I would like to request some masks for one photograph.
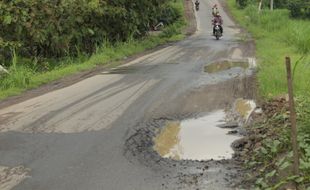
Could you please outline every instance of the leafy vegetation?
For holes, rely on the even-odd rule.
[[[267,10],[263,10],[259,13],[256,5],[250,5],[241,10],[236,7],[233,0],[229,0],[229,5],[234,15],[243,27],[247,28],[254,38],[255,38],[257,51],[257,56],[260,62],[258,76],[260,92],[263,97],[270,98],[282,94],[287,93],[286,74],[284,64],[285,56],[291,56],[293,63],[297,62],[299,59],[298,65],[295,69],[294,82],[294,88],[296,95],[306,95],[310,90],[310,60],[308,55],[310,54],[310,36],[308,35],[310,30],[310,21],[304,20],[294,20],[289,18],[289,11],[284,9],[271,11]]]
[[[263,189],[274,190],[283,188],[283,186],[294,182],[304,189],[310,186],[310,145],[309,124],[310,116],[309,111],[310,107],[309,100],[299,96],[297,99],[298,104],[297,108],[298,118],[299,132],[300,160],[300,175],[296,176],[292,174],[292,158],[293,154],[291,150],[290,131],[290,127],[288,123],[289,116],[288,115],[288,106],[285,99],[275,100],[268,101],[264,106],[266,115],[262,116],[264,121],[259,122],[247,129],[251,135],[252,142],[251,146],[252,150],[248,149],[245,150],[247,157],[246,162],[246,166],[250,169],[254,171],[249,177],[248,180],[254,180],[257,189]]]
[[[97,65],[105,64],[112,61],[116,61],[131,55],[170,41],[182,39],[184,35],[181,32],[186,23],[183,16],[183,0],[169,0],[139,1],[142,5],[149,4],[141,10],[139,17],[134,13],[135,7],[128,7],[125,2],[131,6],[140,6],[128,1],[86,1],[78,0],[84,3],[67,8],[70,10],[62,10],[67,13],[60,17],[67,20],[72,24],[67,31],[57,32],[58,28],[47,29],[46,20],[41,26],[37,24],[33,27],[38,27],[38,31],[34,28],[28,28],[20,22],[24,20],[18,20],[19,14],[24,9],[17,9],[10,13],[12,17],[11,24],[7,25],[3,25],[3,20],[4,16],[0,16],[0,56],[1,63],[10,71],[9,75],[0,75],[0,99],[13,95],[18,94],[26,89],[33,88],[72,73],[93,68]],[[98,11],[102,8],[104,10],[112,6],[116,9],[123,10],[123,14],[128,13],[136,15],[134,18],[143,17],[142,20],[136,22],[134,29],[132,23],[126,23],[131,21],[114,17],[107,24],[92,11]],[[0,2],[0,12],[10,11],[6,7],[16,5],[22,8],[23,3],[34,3],[29,10],[36,11],[36,4],[44,0],[34,1],[28,1],[8,1],[8,3]],[[165,18],[166,26],[163,32],[159,35],[146,35],[152,24],[163,17]],[[88,23],[82,26],[79,24],[72,26],[77,22],[74,17],[86,15],[91,16],[94,21],[88,20],[86,16],[83,21]],[[45,1],[47,8],[53,9],[54,4],[59,2],[58,6],[70,6],[62,1]],[[38,15],[33,15],[36,19],[32,22],[43,22],[40,17],[55,15],[54,14],[48,15],[46,11],[39,10]],[[151,16],[144,12],[149,9],[157,12]],[[15,34],[13,31],[18,30],[19,23],[23,32]],[[45,35],[42,41],[38,40],[35,35]],[[61,26],[64,31],[67,26],[62,22]],[[67,43],[69,46],[63,48],[61,43]],[[57,18],[55,21],[51,20],[51,26],[56,23]],[[100,4],[99,9],[96,8],[98,2]],[[85,10],[83,6],[90,6]],[[110,22],[115,21],[115,26]],[[34,48],[30,48],[32,42]],[[128,15],[123,15],[128,19]],[[80,41],[72,40],[75,38]],[[18,12],[16,16],[14,11]],[[84,44],[84,40],[88,45]],[[109,13],[105,12],[104,15]]]
[[[255,172],[251,174],[250,179],[256,179],[255,186],[258,189],[280,189],[284,186],[293,182],[298,183],[301,187],[310,188],[310,116],[310,57],[309,59],[310,51],[310,20],[299,20],[291,18],[292,10],[286,9],[277,9],[273,11],[265,9],[258,13],[258,8],[257,1],[251,3],[250,0],[241,10],[239,5],[236,5],[234,0],[229,0],[228,3],[232,13],[242,26],[246,28],[252,35],[255,40],[257,50],[256,54],[259,63],[258,82],[260,94],[267,100],[272,100],[280,95],[287,93],[287,86],[285,64],[285,56],[291,56],[294,65],[294,90],[297,102],[298,136],[298,140],[300,148],[300,168],[301,172],[299,176],[292,175],[291,170],[292,155],[291,151],[288,115],[288,111],[286,107],[267,116],[253,126],[248,129],[256,139],[252,149],[247,151],[246,155],[253,155],[248,158],[246,163],[249,168]],[[283,7],[287,7],[292,1],[288,1]],[[306,8],[302,7],[302,12],[306,14]],[[302,1],[293,1],[296,3]]]
[[[131,38],[137,38],[145,35],[152,25],[155,25],[160,18],[165,18],[166,24],[170,24],[176,21],[182,14],[171,5],[171,0],[150,0],[148,1],[140,0],[133,2],[129,0],[65,0],[50,1],[46,0],[17,0],[15,1],[5,0],[0,2],[0,44],[2,61],[11,57],[11,50],[14,49],[20,55],[24,57],[59,57],[75,55],[79,52],[94,53],[96,48],[106,41],[114,42],[119,41],[125,41]]]

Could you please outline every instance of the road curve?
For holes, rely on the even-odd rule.
[[[240,97],[252,98],[254,93],[250,90],[252,70],[231,69],[215,73],[204,73],[204,66],[223,60],[248,60],[254,54],[249,49],[248,43],[242,40],[244,35],[238,27],[220,5],[220,11],[224,21],[224,37],[218,41],[212,36],[211,19],[211,6],[216,3],[221,4],[215,0],[201,0],[200,10],[196,13],[198,32],[187,39],[118,67],[89,78],[75,84],[11,106],[0,110],[0,189],[33,190],[100,190],[169,189],[230,189],[228,180],[217,175],[217,168],[224,170],[226,166],[217,166],[218,163],[210,163],[208,176],[194,187],[186,184],[186,170],[183,178],[176,179],[176,173],[192,163],[173,164],[172,166],[163,165],[141,161],[133,155],[126,155],[128,139],[134,134],[140,124],[160,118],[184,117],[195,114],[224,108]]]

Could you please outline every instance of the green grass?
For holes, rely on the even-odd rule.
[[[293,181],[298,182],[300,186],[310,188],[310,107],[310,24],[310,20],[295,20],[290,18],[288,10],[277,10],[273,11],[265,10],[258,14],[257,6],[249,6],[242,10],[237,8],[235,4],[235,0],[227,0],[229,7],[233,15],[242,27],[246,28],[252,35],[255,40],[256,46],[256,55],[259,65],[259,71],[257,75],[259,88],[259,92],[263,98],[270,99],[283,94],[287,94],[287,83],[285,61],[286,56],[291,57],[294,69],[294,92],[296,96],[296,102],[298,129],[298,138],[300,149],[300,168],[301,172],[299,176],[293,176],[288,168],[283,168],[282,165],[289,166],[293,162],[289,153],[291,147],[288,117],[286,110],[281,113],[278,113],[260,123],[256,124],[258,128],[264,129],[262,134],[257,134],[256,138],[262,139],[262,144],[260,148],[254,150],[250,150],[248,154],[252,156],[248,162],[253,170],[257,170],[255,189],[279,189],[282,185]],[[251,126],[249,130],[255,130],[255,126]],[[272,146],[276,142],[278,146]]]
[[[302,57],[306,57],[297,66],[294,76],[294,86],[296,95],[306,95],[310,90],[310,61],[309,57],[310,49],[310,21],[302,20],[294,20],[289,18],[289,12],[286,10],[276,10],[272,12],[264,9],[261,13],[258,13],[256,6],[250,6],[243,10],[237,8],[234,0],[227,0],[232,13],[239,23],[251,33],[255,40],[257,49],[256,54],[258,59],[259,67],[258,79],[259,85],[259,92],[263,97],[270,98],[287,92],[286,74],[284,62],[286,56],[290,56],[294,64]]]
[[[135,40],[130,40],[126,42],[118,43],[111,45],[108,42],[104,47],[99,47],[96,53],[89,57],[81,55],[76,58],[66,58],[61,61],[52,60],[53,63],[47,63],[46,65],[47,69],[43,72],[36,69],[32,66],[30,67],[25,65],[25,59],[19,58],[17,54],[13,56],[12,65],[9,69],[10,75],[0,77],[0,100],[11,96],[20,94],[26,90],[35,88],[39,86],[47,83],[75,73],[91,69],[99,65],[104,65],[110,63],[115,62],[131,55],[136,54],[163,44],[183,39],[186,36],[181,32],[186,25],[183,13],[184,13],[184,7],[183,0],[177,0],[171,5],[178,9],[183,16],[173,24],[165,28],[162,34],[155,36],[148,36],[143,39]],[[36,65],[33,62],[29,65]]]

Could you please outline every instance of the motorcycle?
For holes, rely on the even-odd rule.
[[[199,2],[198,4],[196,1],[195,6],[196,11],[199,11]]]
[[[214,35],[218,41],[219,39],[222,35],[221,28],[219,27],[221,27],[219,23],[215,23],[214,30]]]

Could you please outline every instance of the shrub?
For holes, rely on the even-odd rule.
[[[241,8],[245,8],[248,4],[248,1],[250,0],[236,0],[237,5]]]
[[[84,52],[89,54],[93,52],[106,41],[114,42],[125,41],[131,38],[138,38],[144,36],[148,30],[150,25],[157,23],[158,18],[165,18],[168,24],[174,22],[180,15],[177,9],[170,4],[171,0],[138,0],[134,1],[128,0],[28,0],[1,0],[0,5],[0,61],[8,61],[10,57],[12,49],[16,50],[17,54],[23,57],[33,57],[56,58],[66,56],[75,56],[80,52]]]
[[[290,0],[288,4],[288,8],[291,12],[291,16],[296,18],[300,17],[299,18],[303,17],[306,18],[310,18],[310,4],[309,0]]]

